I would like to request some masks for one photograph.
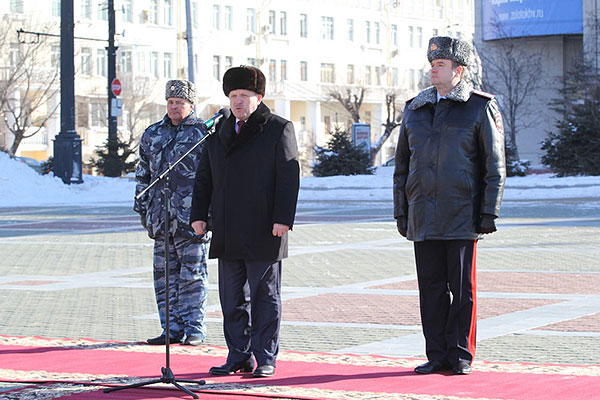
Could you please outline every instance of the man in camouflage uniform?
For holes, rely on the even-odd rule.
[[[202,146],[199,146],[171,171],[169,186],[169,209],[170,229],[165,234],[165,223],[163,183],[159,182],[140,198],[135,201],[134,210],[140,214],[142,224],[154,240],[154,286],[162,329],[162,335],[147,340],[148,344],[157,345],[164,344],[166,340],[165,301],[165,240],[169,240],[169,268],[170,342],[188,345],[200,345],[206,336],[205,318],[208,282],[206,256],[208,235],[197,236],[189,224],[191,202],[196,170]],[[140,160],[136,172],[136,196],[180,158],[204,136],[201,126],[201,120],[195,116],[194,105],[196,96],[194,84],[184,80],[170,80],[166,84],[167,115],[160,121],[148,127],[142,136],[139,147]]]

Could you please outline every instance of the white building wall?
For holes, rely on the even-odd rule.
[[[367,87],[368,91],[361,109],[362,121],[371,124],[373,142],[382,133],[385,116],[385,93],[395,91],[401,104],[419,91],[417,84],[423,73],[428,71],[426,48],[429,38],[436,33],[455,35],[471,40],[474,30],[474,0],[306,0],[192,0],[195,25],[193,32],[194,55],[197,61],[195,75],[199,98],[196,108],[201,117],[207,118],[229,102],[222,92],[221,78],[229,63],[234,66],[256,60],[269,81],[265,101],[278,113],[290,118],[299,130],[300,146],[324,145],[327,141],[326,123],[346,125],[351,116],[339,105],[326,95],[330,87],[347,85],[349,64],[354,68],[354,84]],[[162,91],[167,78],[187,78],[187,53],[185,37],[185,0],[172,0],[173,25],[164,24],[164,0],[158,0],[158,24],[154,23],[151,0],[132,0],[132,22],[123,22],[122,1],[116,0],[118,59],[125,52],[131,52],[131,66],[133,74],[150,76],[155,84],[155,102],[164,104]],[[106,46],[106,42],[78,41],[76,45],[76,66],[83,46],[92,50],[92,71],[90,76],[77,74],[75,85],[77,96],[101,99],[106,95],[106,78],[97,74],[96,53]],[[76,37],[106,39],[108,32],[107,22],[98,18],[98,7],[105,0],[92,0],[91,19],[83,14],[83,0],[75,0]],[[77,128],[84,141],[84,162],[96,146],[101,145],[107,135],[105,127],[91,126],[87,128]],[[25,14],[59,23],[59,18],[52,16],[53,1],[24,0]],[[335,83],[322,83],[321,64],[335,64]],[[323,17],[333,18],[333,40],[323,38]],[[248,9],[255,9],[258,30],[254,33],[247,30]],[[381,151],[380,161],[394,151],[396,133]],[[172,54],[172,73],[167,77],[162,69],[165,54]],[[151,62],[153,52],[158,53],[159,77],[152,75]],[[300,14],[307,15],[307,37],[300,37]],[[269,32],[269,14],[275,12],[275,34]],[[276,60],[275,76],[270,81],[269,60]],[[301,80],[300,62],[307,62],[306,80]],[[281,13],[286,12],[286,32],[281,32]],[[353,20],[353,40],[348,39],[348,20]],[[281,60],[286,62],[287,76],[282,80]],[[8,13],[8,2],[1,2],[0,13]],[[231,29],[226,18],[227,6],[231,11]],[[367,21],[371,29],[370,44],[367,38]],[[371,71],[371,84],[366,81],[368,67]],[[381,71],[380,83],[376,80],[376,70]],[[375,38],[377,24],[379,28],[379,43]],[[393,25],[397,32],[394,44]]]

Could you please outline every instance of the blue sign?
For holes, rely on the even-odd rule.
[[[482,22],[483,40],[490,40],[513,37],[535,36],[569,34],[583,34],[583,0],[482,0]]]

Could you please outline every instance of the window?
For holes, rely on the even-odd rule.
[[[131,51],[120,51],[119,54],[119,72],[122,73],[131,73],[132,71],[132,60]]]
[[[158,63],[158,52],[151,52],[150,57],[150,74],[156,78],[159,78]]]
[[[416,87],[416,77],[415,70],[413,69],[409,69],[408,73],[409,75],[409,88],[410,90],[414,90]]]
[[[89,48],[82,48],[81,51],[81,68],[80,70],[82,75],[90,76],[92,71],[91,58],[91,49]]]
[[[221,11],[220,5],[215,5],[217,4],[213,5],[213,28],[217,30],[220,30],[220,27]]]
[[[132,1],[133,0],[123,0],[122,7],[122,18],[123,22],[133,22],[133,13],[132,6],[133,8]]]
[[[151,14],[150,17],[150,21],[155,24],[158,24],[159,21],[158,16],[158,0],[151,0],[151,5],[150,10]]]
[[[172,54],[170,53],[164,53],[163,56],[163,77],[166,78],[170,78],[172,75]]]
[[[300,14],[300,37],[306,38],[307,36],[307,15],[305,14]]]
[[[438,29],[433,29],[432,32],[432,36],[438,36]]]
[[[423,47],[423,32],[422,27],[417,27],[417,33],[418,47],[421,48]]]
[[[381,77],[382,71],[381,67],[377,66],[375,68],[375,84],[377,85],[381,85]]]
[[[91,126],[97,127],[104,126],[106,123],[107,114],[108,114],[106,110],[108,106],[106,103],[102,102],[103,103],[97,102],[91,102]]]
[[[97,49],[96,56],[96,75],[98,76],[102,76],[106,77],[107,75],[107,53],[105,49]]]
[[[137,68],[136,72],[143,74],[145,74],[147,66],[146,65],[146,53],[142,51],[141,51],[137,53],[137,57],[136,68]]]
[[[10,11],[13,13],[23,13],[23,0],[10,0]]]
[[[172,25],[172,0],[164,0],[163,9],[163,14],[164,24],[167,25]]]
[[[21,60],[22,55],[21,52],[20,46],[17,44],[11,43],[10,46],[10,66],[13,67],[17,67]]]
[[[275,34],[276,32],[276,15],[275,11],[271,10],[269,10],[268,25],[268,32],[271,34]]]
[[[287,35],[287,12],[283,11],[281,11],[280,14],[280,34],[283,36]]]
[[[92,13],[92,7],[91,0],[82,0],[81,3],[81,17],[87,19],[91,19]],[[60,9],[60,0],[58,3]]]
[[[354,65],[349,64],[347,67],[347,84],[354,84],[355,77],[354,75],[355,71],[354,69]]]
[[[307,62],[305,61],[301,61],[300,64],[300,80],[303,81],[307,81]]]
[[[409,45],[410,47],[414,47],[414,27],[412,26],[410,26],[408,27],[409,33],[408,37],[409,41]]]
[[[399,82],[399,71],[397,67],[392,67],[392,74],[391,85],[394,86],[398,86]]]
[[[353,19],[348,19],[347,22],[347,37],[349,41],[354,41],[354,23]]]
[[[52,5],[52,16],[55,17],[60,17],[61,15],[61,11],[60,0],[53,0]]]
[[[327,17],[323,16],[322,19],[322,37],[323,39],[332,40],[334,39],[334,21],[333,17]]]
[[[375,42],[376,44],[380,44],[380,26],[379,22],[373,22],[374,26]]]
[[[372,73],[371,66],[365,66],[365,84],[367,85],[371,85],[372,83]]]
[[[224,29],[227,30],[231,31],[232,29],[232,16],[233,12],[232,10],[232,6],[225,6],[224,9]]]
[[[97,18],[100,20],[107,21],[108,19],[108,6],[106,0],[102,0],[98,2],[97,7]],[[59,3],[59,9],[60,7],[60,0]]]
[[[217,55],[213,56],[213,76],[216,80],[220,81],[221,77],[221,57]]]
[[[273,82],[276,81],[276,60],[272,59],[270,59],[269,64],[269,68],[268,77],[269,81]]]
[[[230,69],[233,65],[233,57],[229,56],[226,56],[225,59],[225,70],[226,70]]]
[[[249,32],[256,33],[256,12],[254,8],[248,8],[247,11],[247,31]]]
[[[321,63],[321,82],[326,83],[335,83],[335,71],[334,64],[330,63]]]
[[[191,5],[191,9],[192,7],[191,13],[192,25],[194,29],[197,29],[199,27],[198,10],[198,3],[196,2],[192,2]]]
[[[280,73],[281,81],[286,81],[287,79],[287,61],[285,60],[281,60],[280,63]]]
[[[60,46],[58,45],[52,45],[51,48],[51,64],[54,65],[58,65],[60,62]]]
[[[398,46],[398,27],[396,24],[392,24],[391,27],[391,35],[392,43],[394,46]]]
[[[247,64],[253,66],[257,67],[257,63],[256,58],[248,58],[247,60]]]

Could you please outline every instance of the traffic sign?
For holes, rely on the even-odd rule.
[[[119,96],[121,93],[122,88],[121,83],[116,77],[112,82],[111,85],[111,90],[112,92],[115,96]]]

